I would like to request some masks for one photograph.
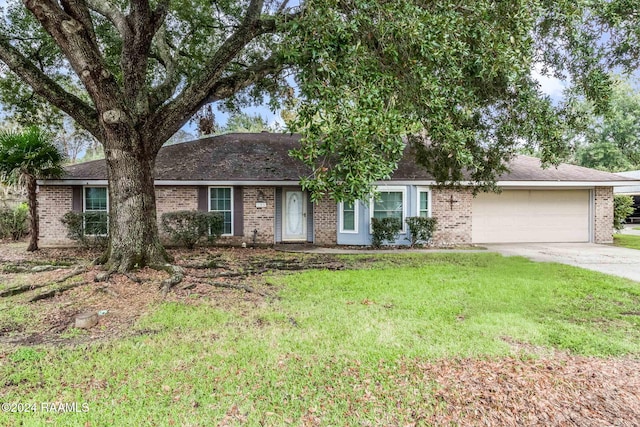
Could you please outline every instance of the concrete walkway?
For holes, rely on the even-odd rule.
[[[534,261],[545,262],[555,262],[579,267],[629,279],[640,282],[640,250],[630,249],[606,245],[587,243],[531,243],[527,244],[490,244],[484,245],[490,250],[506,256],[522,256]]]
[[[417,253],[476,253],[480,252],[485,253],[488,251],[484,247],[476,249],[438,249],[434,248],[424,249],[395,248],[391,249],[362,249],[350,247],[341,248],[339,247],[327,247],[315,246],[311,244],[279,244],[274,246],[275,250],[286,252],[297,252],[315,254],[334,254],[338,255],[357,254],[394,254]]]
[[[634,228],[640,228],[640,224],[628,224],[621,230],[621,234],[637,235],[640,236],[640,230],[634,230]]]

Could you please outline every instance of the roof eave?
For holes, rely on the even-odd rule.
[[[533,187],[556,188],[567,187],[582,188],[605,187],[619,187],[636,186],[640,185],[640,180],[606,181],[497,181],[497,186],[506,188],[523,187]],[[161,186],[290,186],[299,184],[299,180],[204,180],[200,181],[192,180],[156,180],[154,185]],[[38,185],[65,186],[74,186],[107,185],[109,181],[102,179],[83,179],[38,180]],[[377,181],[375,185],[386,185],[390,184],[399,185],[413,185],[432,186],[437,184],[434,180],[397,180]],[[462,186],[473,186],[473,182],[463,181],[458,184]]]

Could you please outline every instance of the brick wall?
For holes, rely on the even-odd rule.
[[[74,245],[73,241],[67,238],[67,229],[60,221],[63,215],[73,209],[73,194],[72,187],[68,186],[39,186],[37,196],[39,215],[39,245],[44,247],[48,246],[69,245]]]
[[[163,213],[184,210],[198,210],[198,187],[156,186],[155,190],[156,196],[156,206],[157,220],[160,234],[164,240],[167,238],[166,233],[163,232],[160,221]]]
[[[257,230],[256,243],[263,244],[273,244],[275,241],[275,187],[250,187],[246,186],[243,190],[244,231],[244,242],[251,245],[253,241],[254,230]],[[266,202],[266,207],[261,208],[255,207],[258,201]]]
[[[473,198],[471,190],[461,189],[443,189],[433,188],[431,205],[432,215],[437,220],[436,227],[433,238],[433,243],[437,246],[450,246],[464,244],[470,244],[472,241],[472,202]]]
[[[594,190],[594,243],[613,243],[613,216],[614,204],[613,187],[596,187]]]
[[[337,244],[337,203],[329,198],[325,197],[314,204],[313,220],[314,224],[314,243],[318,245],[333,245]]]

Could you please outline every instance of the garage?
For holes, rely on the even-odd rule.
[[[474,198],[472,206],[472,243],[556,242],[588,242],[590,238],[590,209],[591,201],[590,190],[506,190],[499,194],[491,193],[482,193]]]

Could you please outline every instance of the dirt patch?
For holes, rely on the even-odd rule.
[[[89,264],[100,255],[98,251],[78,248],[42,249],[34,253],[26,252],[24,243],[6,243],[0,246],[0,290],[12,295],[0,298],[0,304],[28,307],[29,315],[22,324],[0,315],[0,344],[11,345],[72,345],[136,334],[131,328],[139,318],[152,310],[153,306],[163,301],[178,301],[189,304],[205,303],[223,309],[232,309],[248,313],[274,295],[278,291],[265,280],[265,276],[274,272],[286,273],[315,268],[340,269],[345,267],[331,255],[309,255],[297,253],[285,253],[263,248],[200,248],[193,250],[169,250],[177,265],[185,268],[185,279],[164,297],[160,289],[161,282],[169,277],[168,273],[145,268],[129,276],[113,274],[107,282],[95,282],[95,278],[102,270]],[[95,312],[99,314],[98,325],[88,330],[74,329],[75,317],[80,313]],[[29,299],[57,290],[52,297],[30,303]],[[79,266],[87,267],[79,274],[64,281]],[[21,288],[19,293],[14,295],[6,291]]]

